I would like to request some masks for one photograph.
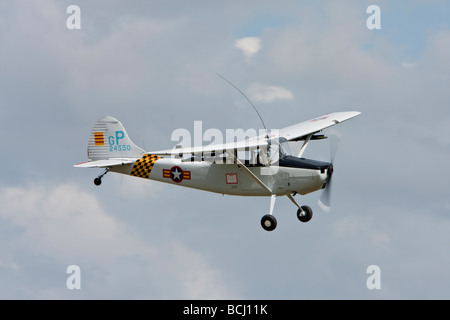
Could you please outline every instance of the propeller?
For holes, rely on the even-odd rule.
[[[330,165],[327,170],[327,176],[326,185],[318,202],[319,206],[325,211],[329,212],[331,208],[331,200],[332,178],[334,169],[333,165],[335,160],[336,155],[340,139],[339,135],[335,134],[331,134],[333,135],[329,135],[330,147]]]

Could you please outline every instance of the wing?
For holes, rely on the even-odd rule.
[[[228,151],[235,150],[239,151],[244,150],[260,148],[268,145],[267,139],[262,136],[252,138],[241,141],[222,144],[217,144],[205,146],[201,146],[188,148],[176,148],[164,150],[154,151],[149,152],[149,153],[163,156],[184,154],[184,155],[204,153],[214,153],[218,154],[225,153]]]
[[[332,113],[290,126],[280,129],[279,133],[280,137],[284,137],[289,141],[293,141],[304,140],[308,135],[313,134],[340,123],[346,120],[348,120],[361,114],[360,112],[354,111],[348,112],[338,112]]]
[[[139,159],[140,158],[113,158],[115,159],[110,159],[100,160],[90,161],[74,165],[74,167],[91,168],[103,168],[110,167],[116,165],[122,165],[132,163]]]
[[[147,153],[164,156],[179,155],[184,154],[184,155],[204,153],[210,153],[214,152],[218,154],[236,150],[238,151],[259,148],[263,148],[269,145],[269,140],[276,138],[284,138],[289,141],[305,140],[307,136],[321,131],[322,130],[362,114],[360,112],[352,111],[350,112],[338,112],[327,114],[323,116],[280,129],[277,134],[271,134],[269,139],[264,135],[261,135],[256,137],[238,142],[234,142],[223,144],[219,144],[186,148],[174,148],[165,150],[153,151]]]

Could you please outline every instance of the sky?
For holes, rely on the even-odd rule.
[[[450,46],[449,3],[445,1],[266,1],[171,1],[27,1],[0,1],[0,134],[2,138],[0,193],[0,299],[450,299],[450,232],[449,168],[450,158]],[[286,198],[277,198],[274,213],[279,223],[275,232],[265,232],[260,225],[260,218],[269,211],[269,198],[226,196],[110,173],[97,188],[92,181],[102,170],[73,168],[73,164],[87,161],[86,148],[90,130],[97,120],[107,115],[120,119],[133,142],[149,151],[172,148],[171,133],[178,128],[193,130],[194,121],[202,121],[203,129],[261,129],[261,122],[247,100],[215,73],[221,74],[241,89],[254,102],[268,127],[275,130],[331,112],[360,110],[362,115],[325,132],[341,136],[336,157],[331,212],[324,212],[317,204],[321,192],[296,197],[297,201],[314,209],[313,219],[305,224],[298,221],[295,206]],[[312,141],[303,156],[326,161],[330,158],[328,140]],[[379,5],[381,29],[368,29],[368,6]],[[368,289],[368,266],[379,266],[381,289]],[[79,266],[81,288],[69,290],[67,267]],[[80,7],[80,29],[68,29],[69,5]]]

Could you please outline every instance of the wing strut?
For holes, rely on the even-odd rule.
[[[308,135],[305,140],[297,156],[299,158],[301,157],[305,150],[307,145],[309,142],[314,133],[312,133]]]
[[[244,173],[245,172],[253,179],[265,190],[270,194],[268,195],[272,195],[272,192],[259,178],[252,172],[236,157],[235,156],[235,161],[240,167],[244,169]]]

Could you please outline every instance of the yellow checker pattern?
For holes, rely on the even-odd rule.
[[[146,154],[140,159],[136,161],[131,172],[131,175],[134,176],[144,178],[148,178],[151,171],[155,162],[159,159],[161,159],[161,157],[154,155],[150,154]]]

